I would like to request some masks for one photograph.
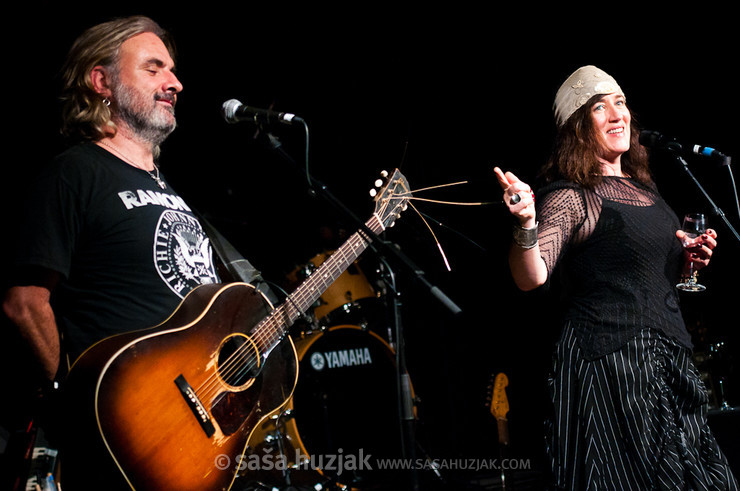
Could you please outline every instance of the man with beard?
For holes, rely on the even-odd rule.
[[[63,70],[63,132],[73,144],[42,171],[36,191],[31,195],[26,216],[18,236],[12,285],[7,292],[2,307],[29,345],[43,376],[50,381],[62,378],[75,359],[92,344],[110,335],[154,326],[165,320],[195,286],[219,281],[212,258],[209,240],[196,216],[182,198],[173,191],[160,172],[156,162],[160,145],[175,128],[175,107],[182,85],[174,73],[173,49],[166,32],[150,19],[136,16],[100,24],[85,31],[72,46]]]

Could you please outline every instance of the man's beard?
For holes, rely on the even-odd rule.
[[[131,132],[133,137],[139,141],[151,143],[153,148],[158,146],[174,131],[176,124],[174,117],[174,97],[169,94],[163,93],[149,99],[134,89],[116,81],[112,87],[112,96],[116,102],[117,110],[115,116],[116,124],[126,126]],[[173,109],[169,112],[157,103],[158,99],[173,100]]]

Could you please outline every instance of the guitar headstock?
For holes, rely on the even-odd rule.
[[[379,189],[373,189],[369,192],[374,198],[375,204],[375,214],[383,225],[384,229],[394,225],[396,219],[400,217],[400,213],[406,209],[408,202],[412,195],[407,179],[401,173],[397,168],[389,177],[387,171],[381,172],[381,178],[375,181],[375,187]]]
[[[508,378],[504,372],[498,374],[494,377],[492,385],[488,386],[490,391],[488,403],[491,414],[498,420],[506,419],[509,409],[508,401],[505,390],[508,385]]]

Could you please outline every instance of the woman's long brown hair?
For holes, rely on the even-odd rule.
[[[592,188],[602,181],[601,165],[598,159],[603,146],[594,126],[591,111],[594,104],[604,97],[600,95],[596,95],[574,113],[557,132],[550,158],[540,173],[540,177],[546,182],[550,182],[563,179],[577,183],[586,188]],[[650,185],[652,181],[646,149],[639,142],[639,132],[634,114],[632,113],[630,141],[630,149],[622,155],[622,171],[643,184]]]

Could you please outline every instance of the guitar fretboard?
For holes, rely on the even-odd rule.
[[[265,356],[281,341],[287,330],[297,319],[317,301],[320,297],[339,277],[366,249],[370,241],[362,232],[357,231],[310,275],[286,300],[261,322],[256,326],[252,333],[254,340],[258,343],[260,350]],[[381,233],[384,227],[377,215],[373,215],[364,225],[375,234]]]

